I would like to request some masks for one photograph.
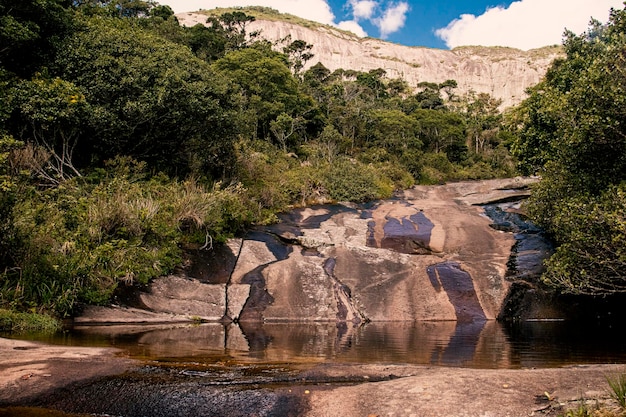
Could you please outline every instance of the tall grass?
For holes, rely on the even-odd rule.
[[[0,331],[5,332],[19,333],[30,332],[43,332],[52,333],[56,331],[60,328],[60,323],[56,320],[48,316],[32,313],[22,313],[1,309],[0,310]]]
[[[610,394],[612,398],[616,400],[620,407],[626,411],[626,373],[624,373],[611,377],[607,377],[607,381],[609,385],[610,389]]]
[[[178,181],[159,175],[146,179],[137,172],[142,166],[121,168],[117,166],[95,174],[86,179],[78,178],[68,181],[56,188],[33,193],[15,206],[15,227],[20,238],[19,258],[16,267],[0,275],[0,306],[24,311],[34,309],[39,312],[50,312],[63,316],[70,314],[80,302],[95,304],[106,303],[117,286],[137,283],[146,284],[150,279],[169,273],[180,261],[182,242],[223,241],[252,220],[245,197],[245,190],[239,186],[204,185],[193,179]],[[123,166],[128,161],[119,161]]]

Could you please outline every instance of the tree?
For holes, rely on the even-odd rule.
[[[149,13],[151,17],[155,18],[159,18],[165,20],[172,18],[178,21],[171,7],[167,5],[157,5],[150,9]]]
[[[303,129],[303,117],[293,117],[288,114],[283,112],[284,113],[279,114],[276,119],[270,122],[270,129],[276,139],[282,148],[283,152],[287,152],[287,142],[291,137],[296,135]]]
[[[168,6],[158,6],[153,0],[72,0],[74,6],[91,15],[96,14],[122,18],[129,18],[146,17],[150,15],[153,8],[157,7],[160,9],[157,13],[165,11]]]
[[[271,49],[269,45],[263,44],[256,44],[255,46],[230,52],[213,64],[214,68],[225,77],[232,79],[238,85],[243,100],[242,104],[246,119],[249,125],[250,133],[253,137],[268,138],[270,134],[270,123],[275,120],[281,113],[285,113],[292,117],[303,116],[312,106],[311,98],[301,93],[296,80],[289,69],[286,56]]]
[[[624,241],[626,234],[624,215],[624,182],[626,178],[626,103],[626,55],[626,10],[612,10],[606,26],[592,20],[589,31],[579,36],[567,31],[564,43],[566,57],[553,64],[542,83],[533,90],[517,116],[519,123],[518,137],[512,148],[526,169],[538,169],[543,179],[534,191],[528,206],[529,214],[552,234],[558,245],[556,254],[548,263],[545,281],[565,292],[600,294],[626,291],[626,278],[623,273],[624,265]]]
[[[418,136],[422,141],[424,145],[425,151],[437,153],[442,152],[450,153],[451,161],[458,162],[462,159],[465,136],[465,123],[463,117],[459,114],[446,111],[427,109],[421,109],[416,111],[411,115],[416,121]]]
[[[1,0],[0,5],[0,67],[22,77],[28,78],[52,60],[57,50],[60,41],[74,31],[74,22],[72,14],[67,8],[69,1],[63,0]]]
[[[494,98],[486,93],[482,93],[476,94],[472,92],[468,96],[465,108],[465,115],[467,119],[468,131],[468,148],[472,149],[477,154],[483,153],[489,144],[495,142],[502,120],[502,116],[498,108],[503,101]]]
[[[419,82],[418,87],[422,89],[415,95],[415,99],[418,104],[419,108],[435,110],[444,108],[444,102],[440,92],[440,88],[438,84],[434,83],[426,82]]]
[[[95,16],[85,21],[86,29],[69,38],[55,65],[62,79],[70,79],[83,91],[92,111],[81,139],[91,158],[99,162],[122,154],[147,162],[152,166],[172,172],[184,173],[190,170],[199,170],[206,174],[223,173],[223,169],[231,165],[227,157],[232,140],[236,135],[234,110],[234,93],[228,90],[226,78],[214,72],[206,62],[198,59],[188,50],[144,30],[132,21]]]
[[[235,50],[247,47],[250,43],[254,42],[255,39],[259,34],[258,30],[247,34],[246,28],[248,23],[255,21],[255,17],[247,15],[244,12],[238,11],[221,14],[219,17],[212,16],[207,19],[209,26],[214,29],[223,34],[226,40],[225,46],[227,51]]]
[[[13,210],[17,197],[17,186],[9,161],[11,152],[22,147],[23,143],[16,140],[12,137],[4,134],[0,136],[0,277],[7,273],[8,269],[14,267],[14,263],[12,257],[15,251],[17,245],[15,233]]]
[[[299,77],[301,71],[306,63],[315,56],[310,52],[314,45],[308,44],[302,40],[295,40],[287,46],[283,48],[283,52],[289,56],[289,62],[295,76]]]
[[[373,98],[377,99],[386,98],[387,96],[386,86],[383,78],[386,74],[385,70],[381,68],[373,69],[366,73],[364,72],[358,73],[356,77],[356,83],[368,89]]]
[[[17,84],[13,91],[12,98],[14,110],[14,115],[11,121],[13,131],[19,132],[19,139],[31,145],[25,149],[31,154],[22,161],[41,181],[41,185],[55,186],[72,177],[81,175],[74,163],[74,152],[77,146],[79,136],[84,126],[82,121],[90,117],[90,110],[82,90],[70,82],[57,78],[51,79],[37,78],[31,81],[23,81]]]
[[[392,160],[401,161],[414,174],[417,170],[417,161],[421,153],[422,143],[417,136],[416,122],[414,118],[406,115],[401,110],[373,109],[367,112],[366,130],[369,147],[379,148],[392,156]]]
[[[189,46],[196,56],[208,62],[212,62],[219,58],[223,57],[226,51],[227,40],[224,34],[214,26],[206,26],[202,24],[197,24],[187,29],[188,35],[188,44]]]

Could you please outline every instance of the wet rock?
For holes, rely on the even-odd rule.
[[[227,286],[226,290],[227,292],[227,297],[226,302],[227,306],[226,317],[231,320],[236,321],[238,320],[244,306],[248,299],[250,295],[250,285],[244,284],[232,284]]]
[[[460,320],[488,320],[497,318],[510,284],[505,278],[511,248],[515,241],[512,234],[490,228],[492,222],[475,203],[479,201],[503,198],[511,193],[505,186],[516,186],[514,193],[524,193],[527,180],[514,179],[457,183],[439,186],[418,186],[399,194],[395,199],[360,205],[342,204],[297,209],[282,215],[279,223],[250,231],[243,239],[233,240],[223,247],[215,246],[213,256],[200,251],[189,257],[182,275],[159,278],[127,300],[136,300],[132,306],[178,317],[196,316],[208,321],[264,322],[279,321],[326,321],[352,324],[373,321]],[[519,247],[523,256],[530,254],[532,249]],[[197,263],[205,261],[209,266],[203,270]],[[215,269],[215,276],[206,273],[208,269]]]
[[[486,317],[477,296],[471,276],[461,268],[459,264],[454,262],[444,262],[428,267],[427,272],[432,285],[439,292],[443,291],[448,297],[451,304],[455,307],[456,319],[460,322],[477,321],[485,321]]]
[[[225,296],[226,285],[222,284],[205,284],[199,281],[175,276],[158,278],[149,286],[149,291],[140,295],[141,302],[151,311],[169,313],[194,317],[209,321],[216,321],[221,319],[226,311]]]

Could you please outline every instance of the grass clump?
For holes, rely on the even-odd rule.
[[[613,399],[616,400],[620,407],[626,412],[626,374],[624,373],[611,377],[607,377],[607,381],[609,385],[610,389],[610,394]]]
[[[626,372],[621,374],[605,377],[609,386],[609,393],[611,397],[617,403],[617,407],[609,404],[600,404],[597,402],[593,406],[581,399],[576,407],[569,410],[564,414],[559,417],[626,417]]]
[[[20,333],[33,332],[53,333],[60,329],[60,322],[49,316],[33,313],[17,312],[4,309],[0,309],[0,332]]]

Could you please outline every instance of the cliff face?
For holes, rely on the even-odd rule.
[[[361,71],[367,71],[379,68],[385,69],[389,78],[402,78],[414,87],[422,81],[440,83],[449,79],[456,80],[458,84],[457,95],[463,95],[471,91],[479,93],[487,93],[502,100],[502,107],[507,107],[517,104],[525,98],[525,90],[539,82],[554,59],[562,53],[558,47],[550,47],[528,51],[498,47],[465,47],[447,50],[403,46],[371,38],[362,38],[328,27],[306,27],[288,22],[261,20],[256,20],[248,25],[249,32],[260,30],[262,37],[272,41],[280,40],[290,35],[292,40],[300,39],[312,45],[313,59],[307,63],[307,68],[319,62],[332,71],[340,68]],[[190,26],[205,22],[208,16],[198,13],[185,13],[177,15],[181,25]]]

